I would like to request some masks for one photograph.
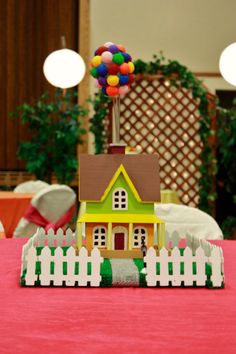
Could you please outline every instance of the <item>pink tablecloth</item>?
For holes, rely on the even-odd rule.
[[[218,290],[183,288],[144,289],[138,288],[41,288],[23,288],[19,286],[21,248],[25,240],[19,239],[0,240],[0,353],[31,353],[60,353],[64,354],[77,353],[180,353],[215,353],[221,353],[230,354],[236,352],[236,241],[223,241],[219,243],[223,246],[225,260],[226,284],[225,289]]]

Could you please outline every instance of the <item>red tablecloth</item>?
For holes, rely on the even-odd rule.
[[[21,239],[6,239],[0,241],[0,353],[25,353],[60,353],[64,354],[77,353],[184,353],[219,353],[230,354],[236,352],[236,241],[225,241],[219,242],[223,247],[225,261],[226,283],[225,289],[216,290],[185,288],[157,288],[153,289],[129,288],[27,288],[19,287],[21,248],[25,241]]]
[[[28,193],[3,192],[0,192],[0,220],[3,225],[6,237],[12,237],[14,231],[19,221],[24,214],[34,194]]]

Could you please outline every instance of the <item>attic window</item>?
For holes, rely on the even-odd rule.
[[[124,189],[120,188],[117,188],[113,193],[113,199],[112,210],[128,210],[128,197],[127,193]]]
[[[93,247],[104,248],[106,247],[106,228],[102,226],[98,226],[93,229]]]
[[[133,232],[133,248],[141,248],[141,238],[142,236],[146,237],[144,239],[146,246],[147,244],[147,232],[145,228],[141,227],[136,227]]]

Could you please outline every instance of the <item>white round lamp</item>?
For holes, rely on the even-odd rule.
[[[46,78],[49,83],[56,87],[63,89],[71,88],[79,84],[82,80],[85,74],[85,65],[84,61],[80,55],[76,52],[72,50],[68,49],[60,49],[49,54],[45,60],[43,67],[43,71]]]
[[[224,49],[220,57],[219,64],[220,71],[224,79],[229,83],[235,86],[236,86],[236,43],[233,43]]]

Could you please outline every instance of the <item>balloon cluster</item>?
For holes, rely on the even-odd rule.
[[[134,65],[131,56],[126,52],[125,48],[121,45],[116,45],[111,42],[107,42],[102,46],[97,49],[94,54],[95,54],[91,61],[91,68],[90,72],[92,76],[96,79],[96,86],[102,90],[105,95],[114,97],[119,95],[122,96],[126,95],[129,90],[134,78],[133,71],[134,73]]]

